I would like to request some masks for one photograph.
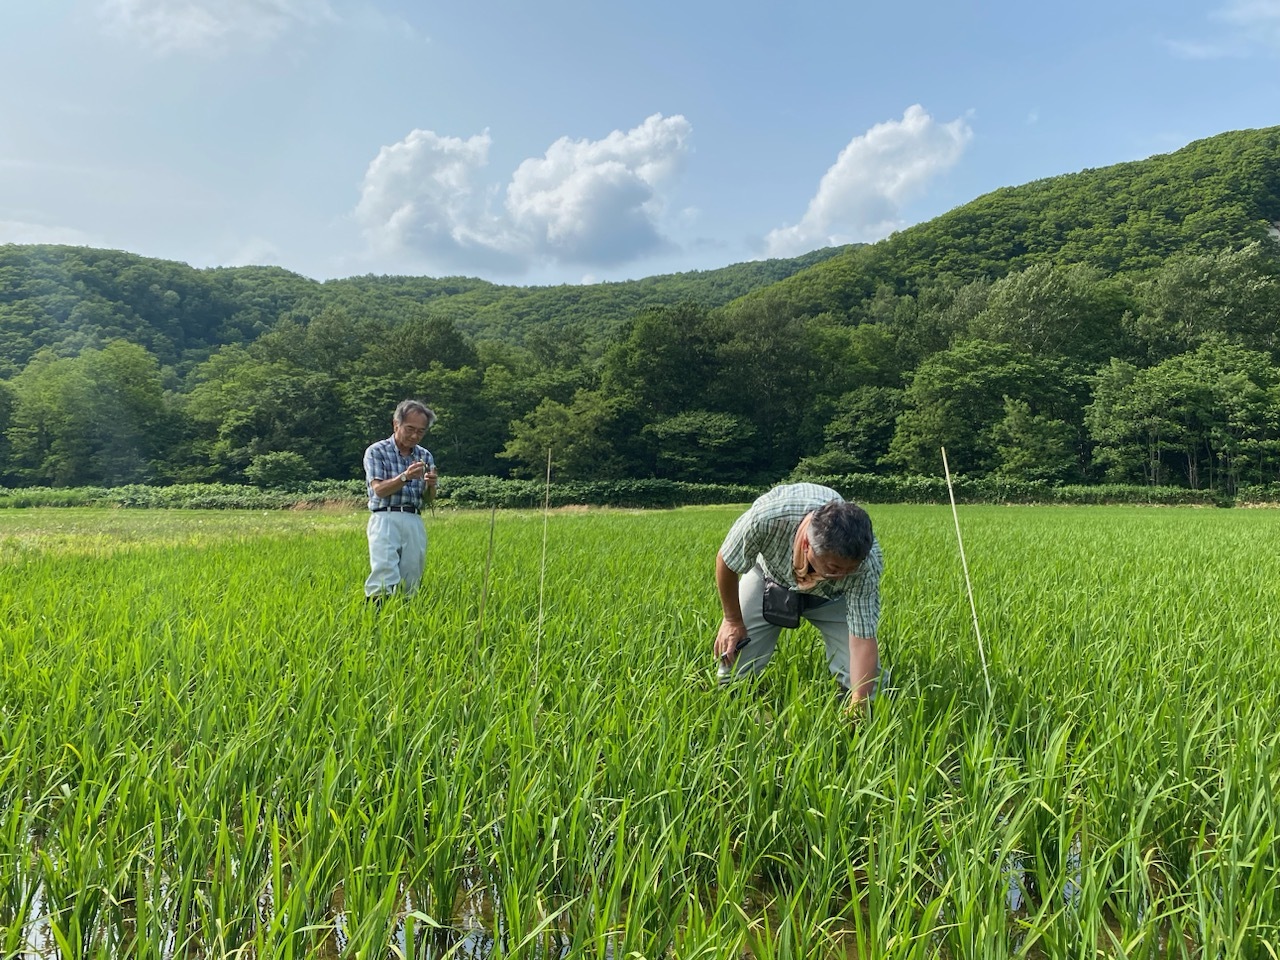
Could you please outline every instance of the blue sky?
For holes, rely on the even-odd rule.
[[[564,0],[437,3],[401,0],[5,0],[0,18],[0,243],[56,242],[108,247],[205,266],[267,263],[320,279],[368,273],[464,275],[517,284],[597,282],[716,267],[852,241],[873,241],[1001,187],[1163,153],[1223,131],[1280,124],[1280,0],[1082,2],[1065,6],[1007,2],[785,3],[651,0],[629,4]]]

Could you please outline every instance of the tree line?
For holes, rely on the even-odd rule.
[[[1268,240],[1214,253],[1177,254],[1144,274],[1108,274],[1091,265],[1039,262],[996,279],[941,277],[905,294],[881,284],[849,314],[797,315],[782,298],[746,297],[715,308],[690,301],[640,310],[602,343],[568,327],[554,344],[519,344],[470,336],[427,304],[402,303],[394,319],[331,303],[309,318],[286,315],[248,342],[220,344],[186,369],[162,361],[154,346],[118,337],[71,352],[42,347],[0,385],[0,475],[7,486],[353,478],[366,444],[389,433],[391,408],[403,396],[421,397],[439,412],[429,443],[444,471],[457,475],[540,476],[550,450],[559,479],[659,478],[732,483],[765,483],[793,473],[937,473],[944,444],[954,472],[1063,483],[1139,482],[1225,489],[1280,480],[1280,246]]]

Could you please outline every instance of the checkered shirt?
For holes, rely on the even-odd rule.
[[[834,490],[817,484],[802,483],[776,487],[760,497],[730,528],[720,551],[726,565],[739,574],[745,574],[759,559],[770,577],[793,588],[797,587],[793,565],[795,536],[806,515],[829,501],[844,499]],[[878,541],[873,538],[871,551],[852,575],[840,579],[819,581],[809,593],[831,599],[844,597],[850,634],[862,637],[875,637],[879,618],[879,582],[883,567],[883,557]]]
[[[371,510],[392,506],[407,505],[419,506],[425,493],[425,479],[411,480],[400,490],[385,498],[374,495],[372,483],[376,480],[384,480],[401,475],[416,459],[425,461],[429,469],[435,466],[433,457],[426,448],[416,444],[408,456],[401,454],[395,441],[393,436],[375,443],[366,448],[363,459],[368,497],[368,505]]]

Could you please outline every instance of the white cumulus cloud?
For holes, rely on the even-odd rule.
[[[327,0],[100,0],[100,12],[111,29],[161,53],[197,52],[217,53],[243,45],[264,45],[293,30],[336,18]]]
[[[677,175],[689,150],[691,126],[684,117],[653,115],[630,131],[614,131],[601,140],[557,139],[543,156],[522,161],[504,187],[482,185],[479,174],[487,164],[490,139],[487,132],[465,140],[416,129],[402,141],[382,148],[365,173],[355,215],[375,253],[407,257],[452,269],[495,269],[515,274],[538,264],[618,265],[666,246],[660,227],[665,213],[664,186]]]
[[[490,212],[490,191],[476,185],[477,175],[487,164],[491,141],[487,131],[464,140],[416,129],[400,142],[382,148],[366,170],[354,216],[363,229],[375,255],[395,258],[407,254],[455,268],[473,263],[497,269],[519,269],[511,253],[518,245],[501,217]]]
[[[902,119],[880,123],[850,141],[821,180],[800,222],[771,231],[765,239],[768,257],[790,257],[825,246],[853,242],[878,240],[904,225],[900,217],[903,204],[923,191],[930,180],[956,164],[972,137],[972,129],[963,117],[944,124],[936,122],[919,104],[907,108]]]

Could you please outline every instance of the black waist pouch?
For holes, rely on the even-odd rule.
[[[765,575],[764,584],[762,613],[766,622],[779,627],[793,629],[799,625],[802,604],[800,593]]]

